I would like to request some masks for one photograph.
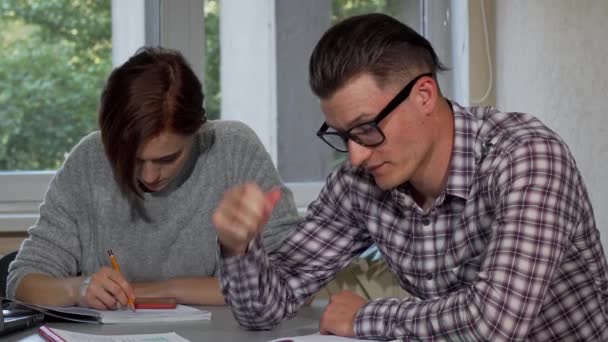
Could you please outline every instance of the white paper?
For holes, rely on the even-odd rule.
[[[332,335],[322,335],[319,333],[314,334],[292,337],[285,337],[273,340],[268,342],[351,342],[374,341],[372,340],[365,340],[354,338],[344,337]],[[394,342],[401,341],[399,340],[395,340]]]
[[[42,327],[41,330],[46,328],[45,332],[57,335],[67,342],[77,341],[80,342],[190,342],[190,341],[173,332],[168,333],[152,334],[117,335],[96,335],[72,332],[70,331],[46,327]]]

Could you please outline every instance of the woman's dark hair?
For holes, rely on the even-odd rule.
[[[183,56],[178,51],[157,47],[145,47],[140,49],[125,63],[112,71],[102,92],[98,117],[105,152],[114,172],[114,176],[123,192],[142,198],[141,190],[137,182],[135,174],[137,152],[146,142],[164,132],[169,132],[185,136],[195,134],[206,120],[203,104],[204,97],[201,84]]]
[[[393,82],[404,82],[422,73],[431,72],[435,77],[437,72],[446,70],[429,42],[414,30],[388,15],[375,13],[350,17],[336,24],[325,33],[315,47],[310,59],[309,69],[310,85],[314,93],[323,100],[330,97],[348,81],[354,77],[365,72],[370,73],[380,86]]]

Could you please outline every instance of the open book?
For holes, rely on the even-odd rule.
[[[67,320],[79,322],[108,324],[113,323],[143,323],[166,322],[189,321],[202,321],[211,319],[211,312],[183,305],[177,305],[175,309],[138,309],[134,312],[130,310],[109,310],[105,311],[88,308],[78,307],[65,307],[43,306],[33,305],[15,301],[16,303],[47,315]]]

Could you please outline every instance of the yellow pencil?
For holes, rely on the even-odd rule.
[[[118,272],[120,273],[120,268],[116,259],[111,249],[107,251],[114,269]],[[135,311],[135,308],[133,299],[131,298],[132,297],[127,295],[128,299],[128,304],[129,308],[133,311]]]

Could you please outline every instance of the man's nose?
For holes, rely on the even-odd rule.
[[[353,166],[359,166],[369,158],[372,152],[372,148],[361,145],[349,139],[348,144],[348,152],[350,161]]]

